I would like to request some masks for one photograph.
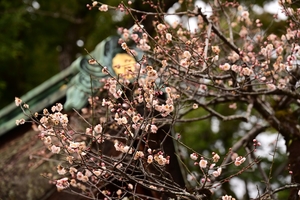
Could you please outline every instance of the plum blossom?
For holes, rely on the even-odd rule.
[[[123,50],[127,50],[128,48],[127,44],[124,42],[121,44],[121,46]]]
[[[193,160],[197,160],[198,159],[198,155],[196,153],[192,153],[191,155],[190,153],[190,158]]]
[[[212,173],[214,177],[216,177],[220,176],[222,172],[222,168],[220,166],[217,170]]]
[[[147,158],[147,163],[149,164],[153,162],[153,156],[151,155],[150,154]]]
[[[236,199],[231,196],[225,195],[223,197],[222,195],[222,200],[234,200]]]
[[[58,191],[64,190],[64,189],[68,188],[70,184],[69,185],[68,178],[66,177],[61,179],[60,179],[56,181],[56,186]]]
[[[219,161],[220,157],[218,154],[214,154],[213,158],[213,162],[215,162],[215,163]]]
[[[212,50],[215,54],[219,54],[220,53],[220,49],[219,46],[212,46],[212,48],[211,46]]]
[[[151,133],[156,133],[158,129],[159,128],[155,125],[151,125],[150,128]]]
[[[239,33],[240,37],[243,38],[247,36],[248,35],[248,31],[246,27],[243,26]]]
[[[164,165],[169,164],[169,159],[164,157],[162,154],[162,152],[158,152],[160,153],[154,155],[154,159],[159,165],[164,166]]]
[[[16,120],[16,125],[19,126],[17,125],[25,124],[26,120],[25,122],[25,119],[19,119],[21,120]]]
[[[220,69],[224,71],[227,71],[231,69],[231,67],[229,63],[225,63],[225,64],[219,66]]]
[[[57,169],[58,174],[62,175],[66,174],[67,170],[66,172],[65,168],[63,168],[60,164],[59,166],[58,164]]]
[[[121,151],[119,152],[131,154],[133,153],[133,148],[129,146],[125,145],[127,146],[125,146],[117,140],[115,140],[114,142],[114,146],[116,150],[117,151]]]
[[[98,5],[98,2],[97,1],[93,1],[92,4],[93,8],[94,7]]]
[[[246,76],[251,76],[249,75],[253,74],[253,72],[250,68],[246,67],[242,69],[242,74]]]
[[[86,176],[81,172],[77,172],[76,178],[81,181],[83,182],[87,182],[88,181],[88,177]]]
[[[270,83],[271,84],[268,84],[266,85],[268,90],[275,90],[276,88],[276,86],[275,85]]]
[[[131,190],[133,190],[133,186],[130,182],[128,185],[128,189]]]
[[[236,52],[231,52],[231,53],[228,57],[228,58],[231,62],[235,63],[240,57]]]
[[[125,153],[132,154],[133,153],[133,149],[130,147],[126,145],[125,147],[124,145],[122,152]]]
[[[183,53],[183,57],[187,59],[190,59],[192,55],[191,54],[189,51],[184,51]]]
[[[206,168],[208,163],[207,160],[201,159],[199,163],[199,166],[202,168]]]
[[[237,73],[242,69],[242,67],[234,64],[234,65],[231,66],[231,70]]]
[[[116,194],[119,196],[121,196],[122,192],[122,190],[118,189],[120,190],[117,190]]]
[[[46,136],[48,137],[43,137],[42,139],[45,145],[47,146],[51,144],[52,140],[50,136]]]
[[[60,152],[60,147],[58,147],[54,145],[52,145],[51,148],[51,152],[57,154]]]
[[[95,126],[94,129],[95,133],[99,134],[102,133],[102,129],[103,129],[101,125],[102,124],[99,124]]]
[[[148,71],[147,74],[147,79],[150,80],[156,80],[158,77],[157,71],[153,69],[152,69]]]
[[[136,115],[132,117],[132,122],[136,124],[140,119],[141,118],[137,115]]]
[[[180,65],[185,68],[187,68],[189,66],[190,62],[185,58],[180,60]]]
[[[93,172],[94,175],[99,176],[101,175],[102,171],[101,169],[97,170],[94,169]]]
[[[157,25],[157,29],[160,31],[164,30],[165,28],[166,30],[166,26],[163,24],[161,23]]]
[[[193,109],[197,109],[198,108],[198,104],[196,103],[194,103],[192,107]]]
[[[106,4],[102,4],[99,8],[99,11],[105,12],[108,11],[108,6]]]
[[[247,159],[245,157],[239,156],[235,159],[234,165],[235,163],[235,166],[239,166]]]
[[[53,112],[58,111],[59,112],[63,109],[63,105],[61,103],[57,103],[56,106],[52,106],[51,111]]]
[[[167,66],[167,61],[165,60],[160,61],[162,62],[162,66],[165,67]]]
[[[242,11],[242,15],[241,13],[242,18],[247,19],[249,18],[249,12],[247,11]]]
[[[15,102],[16,106],[21,106],[19,105],[23,102],[22,101],[20,98],[16,97],[15,98]]]
[[[166,38],[169,42],[170,41],[172,40],[172,35],[170,33],[166,33]]]
[[[141,151],[137,151],[134,156],[134,160],[136,160],[140,158],[143,158],[144,157],[144,153]]]

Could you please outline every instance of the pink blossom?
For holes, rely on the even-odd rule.
[[[240,156],[236,158],[234,163],[236,167],[237,166],[238,166],[242,164],[246,159],[245,157]]]
[[[192,55],[191,54],[189,51],[184,51],[183,53],[183,57],[189,59],[190,59]]]
[[[138,34],[131,34],[131,36],[132,40],[136,41],[139,37]]]
[[[251,76],[249,75],[253,74],[253,72],[250,68],[246,67],[242,69],[242,74],[246,76]]]
[[[56,186],[58,191],[60,191],[67,188],[68,187],[69,187],[68,177],[67,179],[66,177],[61,179],[60,179],[56,181]]]
[[[64,168],[60,165],[59,166],[58,164],[57,169],[58,174],[63,175],[68,171],[64,170],[66,169]]]
[[[52,145],[51,148],[51,152],[57,154],[60,152],[60,147],[58,147],[54,145]]]
[[[116,193],[119,197],[122,193],[122,192],[119,188],[119,191],[118,189]]]
[[[126,43],[122,43],[121,46],[123,50],[129,49],[128,48],[128,47]]]
[[[103,4],[99,7],[99,11],[103,11],[104,12],[108,11],[108,6],[104,4]]]
[[[131,190],[133,190],[133,186],[130,182],[128,185],[128,189]]]
[[[198,159],[198,155],[196,153],[192,153],[191,155],[190,153],[190,158],[193,160],[197,160]]]
[[[243,38],[247,36],[248,32],[246,28],[243,26],[242,29],[241,29],[239,34],[241,38],[242,37]]]
[[[156,125],[152,125],[151,124],[150,129],[152,133],[156,133],[158,129]]]
[[[172,35],[170,33],[166,33],[166,38],[169,42],[170,41],[172,40]]]
[[[17,125],[25,124],[26,120],[25,122],[25,119],[19,119],[21,120],[16,120],[16,125],[19,126]]]
[[[212,46],[212,48],[211,46],[212,50],[215,54],[219,54],[220,53],[220,49],[219,46]]]
[[[199,166],[202,168],[206,168],[208,163],[207,160],[201,159],[199,163]]]
[[[133,123],[137,123],[140,119],[141,118],[137,115],[136,115],[132,117],[132,121]]]
[[[222,196],[222,200],[234,200],[236,199],[231,196],[225,195],[226,196]]]
[[[231,66],[231,70],[237,73],[241,70],[241,66],[235,65],[235,64]]]
[[[226,71],[230,70],[231,67],[229,63],[225,63],[225,64],[219,66],[220,69]]]
[[[197,109],[198,108],[198,104],[194,103],[192,107],[193,109]]]
[[[165,28],[166,30],[166,26],[165,25],[160,23],[160,24],[157,25],[157,29],[160,31],[164,30]]]
[[[144,153],[141,151],[137,151],[134,156],[134,160],[136,160],[140,158],[143,158],[144,157]]]
[[[213,162],[218,162],[220,158],[221,157],[217,154],[214,154],[213,158]]]
[[[235,103],[233,103],[229,105],[229,108],[233,109],[237,109],[237,104]]]
[[[98,2],[97,1],[93,1],[92,4],[93,7],[97,6]]]
[[[247,11],[243,11],[242,14],[241,14],[244,19],[249,18],[249,12]]]
[[[21,106],[19,105],[23,102],[22,101],[20,98],[16,97],[15,98],[15,102],[16,106]]]
[[[151,155],[149,155],[147,159],[147,163],[149,164],[153,162],[153,156]]]
[[[162,62],[162,66],[165,67],[167,66],[167,61],[165,60],[160,61]]]
[[[277,87],[273,84],[267,84],[267,89],[270,90],[275,90],[276,88]]]
[[[170,94],[171,92],[171,88],[170,87],[166,87],[165,89],[166,93]]]
[[[98,134],[102,133],[102,129],[103,129],[101,125],[102,124],[99,124],[94,127],[94,131]]]

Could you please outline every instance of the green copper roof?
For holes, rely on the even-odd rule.
[[[33,112],[38,112],[52,104],[54,104],[66,95],[67,88],[71,86],[68,84],[72,78],[78,71],[75,66],[71,65],[70,67],[56,75],[52,77],[37,87],[33,89],[20,98],[26,103],[30,106],[30,110]],[[20,108],[16,106],[14,102],[0,110],[0,136],[4,134],[8,131],[14,128],[16,125],[15,123],[17,119],[21,119],[22,118],[27,119]]]

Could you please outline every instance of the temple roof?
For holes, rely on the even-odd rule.
[[[77,68],[71,65],[71,66],[63,71],[52,77],[35,88],[31,90],[24,95],[20,97],[22,101],[27,103],[29,105],[32,112],[38,112],[47,107],[57,102],[65,96],[67,90],[70,85],[68,85],[70,81],[78,72]],[[16,106],[14,102],[0,110],[0,136],[1,136],[15,127],[16,127],[16,120],[21,118],[28,119],[24,114],[20,108]]]
[[[24,103],[28,104],[31,112],[33,113],[42,111],[44,108],[48,108],[58,102],[66,96],[66,101],[64,107],[65,110],[78,109],[76,110],[83,108],[87,103],[88,98],[93,92],[93,88],[97,88],[101,87],[103,83],[98,80],[109,77],[108,73],[103,73],[103,67],[106,67],[110,75],[115,77],[119,72],[113,66],[116,62],[116,58],[118,64],[127,62],[124,66],[128,66],[128,57],[124,57],[123,53],[128,56],[118,43],[119,36],[111,36],[99,43],[94,50],[87,55],[79,57],[67,68],[30,91],[24,95],[20,97]],[[29,117],[24,114],[20,108],[16,106],[14,102],[0,110],[0,136],[1,136],[16,127],[16,120],[23,119],[27,120]],[[98,62],[93,64],[89,62],[90,58],[95,60]],[[137,50],[138,54],[138,59],[141,59],[142,53]],[[130,63],[130,65],[134,65],[134,63]]]

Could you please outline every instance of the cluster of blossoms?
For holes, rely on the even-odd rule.
[[[263,25],[259,19],[253,20],[249,11],[235,2],[218,3],[224,8],[234,10],[236,14],[231,16],[232,21],[228,26],[228,31],[220,32],[214,25],[224,23],[218,14],[209,19],[201,10],[186,13],[197,20],[197,31],[188,30],[183,24],[176,22],[169,24],[162,20],[160,14],[153,22],[156,35],[150,35],[138,21],[131,29],[119,28],[120,37],[119,42],[120,47],[135,63],[121,71],[122,65],[113,66],[115,71],[118,70],[117,77],[112,77],[107,67],[102,67],[102,72],[109,77],[101,81],[104,86],[99,90],[100,94],[89,99],[90,107],[93,112],[82,112],[86,117],[87,127],[81,132],[71,128],[69,118],[61,112],[63,108],[62,104],[57,104],[49,111],[45,108],[42,115],[34,114],[33,119],[37,122],[41,140],[52,153],[63,155],[67,163],[57,166],[58,177],[55,183],[59,191],[71,187],[79,188],[89,197],[96,190],[106,197],[115,195],[119,198],[126,193],[124,187],[128,188],[127,192],[132,191],[139,185],[155,191],[159,188],[172,193],[172,189],[178,193],[178,188],[172,188],[168,177],[162,185],[159,179],[152,181],[153,174],[165,174],[172,161],[170,154],[175,152],[166,152],[166,145],[174,145],[165,141],[170,138],[175,139],[180,144],[180,139],[171,134],[175,122],[193,121],[183,118],[193,110],[200,115],[206,111],[206,116],[195,118],[195,122],[212,116],[222,121],[237,120],[250,121],[249,116],[253,114],[252,108],[265,101],[269,94],[278,94],[280,90],[290,90],[288,95],[299,98],[295,91],[299,76],[297,72],[300,61],[300,47],[297,42],[300,35],[297,25],[291,21],[287,30],[281,37],[271,34],[264,36]],[[220,156],[214,152],[210,159],[193,152],[190,157],[203,175],[199,185],[209,188],[205,183],[222,178],[222,173],[228,163],[218,164]],[[112,177],[123,185],[115,191],[100,187],[103,182],[110,183]],[[233,153],[230,158],[235,168],[245,163],[246,157]],[[86,6],[90,9],[95,8],[105,12],[113,7],[95,1]],[[115,9],[126,14],[135,12],[122,3]],[[30,107],[17,97],[14,102],[24,110]],[[217,109],[223,104],[232,109],[233,115],[228,116],[227,109]],[[300,10],[289,8],[285,12],[300,15]],[[221,200],[234,200],[232,196],[224,195]],[[246,108],[237,109],[241,103],[250,105]],[[92,58],[88,64],[95,65],[100,64]],[[16,120],[17,125],[26,123],[24,119]],[[144,57],[138,58],[139,51],[143,52]],[[274,101],[281,97],[278,96],[269,97]],[[283,6],[291,1],[280,1]],[[264,96],[262,100],[254,103],[260,96]],[[254,141],[254,150],[260,143]],[[186,190],[182,188],[181,193],[186,196]],[[233,27],[238,34],[233,37]],[[170,124],[169,130],[161,128]],[[270,106],[263,103],[262,109]],[[142,179],[134,174],[144,175]],[[137,169],[137,163],[143,169]],[[223,9],[217,8],[213,13]],[[128,1],[128,6],[133,3]],[[126,176],[128,171],[131,176]],[[148,3],[154,8],[154,4]]]
[[[114,148],[115,146],[116,151],[121,151],[119,152],[131,154],[133,153],[133,149],[129,146],[121,144],[123,143],[118,143],[120,142],[116,140],[114,143]]]
[[[93,1],[91,5],[89,4],[86,5],[86,7],[90,10],[94,8],[94,7],[98,7],[99,11],[105,12],[108,11],[108,5],[104,4],[101,4],[99,7],[99,2],[95,1]]]
[[[58,190],[59,191],[63,190],[69,187],[70,183],[69,185],[68,178],[63,178],[61,179],[60,179],[56,181],[56,186]]]
[[[164,156],[162,152],[159,152],[153,156],[151,155],[148,156],[148,158],[147,162],[150,163],[152,163],[148,161],[152,160],[151,158],[153,157],[156,162],[160,165],[163,166],[170,163],[169,158],[169,156],[165,157]]]
[[[215,170],[211,173],[214,177],[216,177],[220,176],[222,172],[222,168],[220,167],[216,168],[215,166],[218,161],[219,161],[220,157],[218,154],[214,153],[213,152],[212,162],[214,163],[210,164],[209,169],[217,169]],[[196,162],[193,164],[198,165],[202,169],[206,169],[208,167],[209,163],[209,161],[205,159],[202,157],[201,157],[199,162]],[[199,156],[198,155],[197,153],[192,153],[191,155],[190,153],[190,158],[195,161],[197,161]],[[208,178],[207,180],[209,180]]]
[[[203,183],[207,182],[211,182],[211,179],[208,177],[212,177],[216,178],[219,177],[222,173],[222,165],[218,167],[217,168],[216,163],[220,160],[220,156],[216,153],[214,152],[212,153],[213,155],[211,159],[210,158],[211,161],[202,157],[201,156],[199,162],[194,162],[194,165],[199,165],[200,169],[205,173],[205,178],[202,178],[201,181]],[[240,166],[246,159],[245,157],[239,156],[235,153],[233,153],[231,157],[232,161],[233,161],[235,166]],[[193,161],[197,161],[199,157],[200,156],[196,153],[192,153],[191,155],[190,153],[190,157]]]
[[[104,89],[108,89],[109,93],[113,95],[116,99],[120,98],[122,94],[122,90],[117,88],[117,80],[113,78],[108,78],[108,79],[105,84],[104,87]]]
[[[222,195],[222,200],[234,200],[236,199],[231,196],[225,195],[223,197]]]

